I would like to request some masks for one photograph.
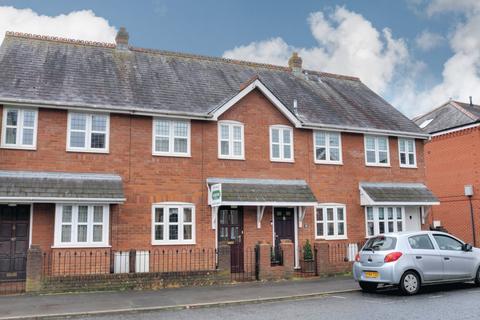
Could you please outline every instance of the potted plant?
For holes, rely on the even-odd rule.
[[[308,239],[307,239],[303,247],[303,259],[301,262],[301,266],[302,272],[307,273],[314,273],[315,271],[315,262],[313,254],[312,247]]]

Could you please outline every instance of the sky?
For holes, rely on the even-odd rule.
[[[442,104],[451,98],[466,102],[471,95],[475,104],[480,102],[480,0],[355,0],[349,1],[315,0],[145,0],[127,1],[121,0],[83,1],[37,0],[0,1],[0,42],[6,30],[113,43],[117,29],[125,25],[130,35],[130,44],[134,46],[286,65],[293,51],[297,51],[302,58],[304,67],[315,70],[357,76],[368,86],[409,117],[416,116]]]

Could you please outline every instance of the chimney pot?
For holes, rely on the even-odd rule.
[[[302,61],[301,57],[299,57],[297,52],[293,52],[292,55],[288,61],[288,65],[292,71],[293,74],[297,76],[301,75],[302,73]]]
[[[470,106],[473,106],[473,101],[472,96],[469,96]]]
[[[115,39],[116,43],[116,47],[119,49],[125,50],[129,50],[128,49],[129,42],[128,44],[129,39],[129,35],[125,27],[120,27]]]

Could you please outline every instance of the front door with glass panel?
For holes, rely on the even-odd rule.
[[[29,231],[30,209],[30,205],[20,205],[14,206],[0,205],[0,281],[5,280],[14,280],[25,279],[26,275],[26,266],[27,252],[29,244]]]
[[[280,244],[281,240],[289,239],[295,244],[294,221],[294,208],[274,208],[274,221],[275,243],[275,260],[278,261],[280,260]]]
[[[225,243],[230,245],[231,253],[231,272],[243,272],[244,255],[243,250],[244,247],[243,242],[243,212],[242,208],[220,207],[218,212],[219,218],[218,239],[219,243]]]

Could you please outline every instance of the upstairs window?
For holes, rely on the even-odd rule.
[[[153,205],[152,243],[152,245],[163,244],[195,244],[195,208],[193,204],[160,203]]]
[[[270,126],[270,155],[271,161],[284,162],[294,162],[293,145],[293,128],[286,126]]]
[[[341,136],[342,135],[338,132],[314,131],[314,141],[315,163],[326,164],[342,164]]]
[[[245,159],[244,152],[244,126],[242,123],[230,121],[221,121],[218,125],[218,135],[219,139],[218,146],[219,152],[218,157],[222,159],[236,159],[241,160]]]
[[[415,140],[413,139],[398,138],[399,146],[399,154],[400,166],[402,167],[406,167],[415,168],[416,166],[416,161]]]
[[[390,166],[389,151],[389,141],[388,137],[384,136],[368,136],[368,134],[365,138],[365,157],[366,165],[371,166]]]
[[[190,121],[186,120],[155,118],[153,119],[153,149],[152,151],[153,155],[188,157],[190,156]]]
[[[67,151],[94,152],[104,153],[108,152],[109,136],[109,115],[103,114],[95,114],[70,112],[68,116],[68,126]]]
[[[28,109],[5,107],[3,111],[2,139],[1,144],[3,148],[28,149],[36,149],[37,132],[38,110],[34,109]]]
[[[56,209],[54,242],[56,247],[103,247],[108,246],[109,224],[109,205],[70,204],[57,204]]]
[[[317,239],[347,239],[346,230],[346,209],[345,205],[321,205],[316,208],[316,223],[315,227]]]

